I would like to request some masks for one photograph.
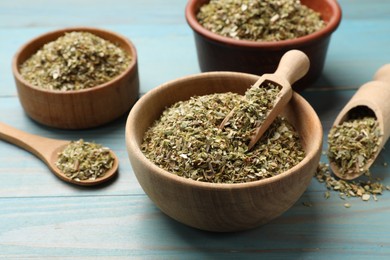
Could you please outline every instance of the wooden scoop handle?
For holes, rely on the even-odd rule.
[[[279,114],[281,113],[286,105],[290,100],[292,96],[293,91],[291,85],[298,80],[304,76],[308,71],[310,66],[310,62],[308,57],[303,52],[296,50],[292,50],[285,53],[281,59],[279,63],[278,67],[274,74],[267,74],[260,78],[258,85],[259,85],[266,79],[272,80],[278,84],[282,87],[278,96],[274,103],[273,108],[269,112],[265,119],[262,123],[254,132],[253,136],[252,136],[248,146],[248,150],[252,149],[257,142]]]
[[[390,64],[385,64],[376,72],[374,76],[374,80],[386,82],[390,84]]]
[[[308,72],[310,65],[310,61],[308,57],[302,52],[298,50],[291,50],[286,53],[281,59],[279,63],[278,67],[274,74],[279,77],[286,79],[289,83],[291,85],[304,76]]]

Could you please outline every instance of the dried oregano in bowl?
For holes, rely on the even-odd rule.
[[[249,229],[263,224],[279,216],[293,205],[303,193],[311,181],[320,156],[323,136],[321,123],[313,108],[299,94],[294,93],[282,114],[257,145],[248,151],[246,144],[236,145],[231,141],[243,142],[233,127],[229,130],[226,125],[220,132],[220,126],[226,115],[244,99],[243,93],[246,87],[253,85],[259,78],[257,75],[233,72],[210,72],[192,75],[165,83],[142,96],[132,109],[126,123],[126,148],[135,175],[140,185],[155,204],[167,215],[184,224],[204,230],[223,232]],[[176,172],[170,171],[163,167],[176,168]],[[258,118],[251,117],[255,125]],[[152,157],[156,158],[162,165],[155,162]],[[181,132],[177,137],[173,134]],[[180,171],[181,166],[186,169]]]
[[[130,55],[124,50],[109,41],[97,36],[90,32],[74,31],[67,32],[62,36],[53,41],[47,43],[20,66],[20,72],[23,78],[33,85],[40,88],[52,90],[58,90],[62,91],[86,89],[100,85],[109,81],[120,74],[129,67],[131,59]]]
[[[185,10],[186,21],[194,33],[195,43],[199,65],[202,72],[215,71],[236,71],[259,75],[265,74],[276,69],[282,54],[292,49],[302,50],[309,58],[311,63],[316,65],[311,67],[307,75],[293,86],[294,90],[301,90],[311,85],[318,79],[321,74],[331,36],[341,22],[341,8],[337,1],[331,0],[318,0],[314,1],[308,0],[215,0],[189,0]]]
[[[300,0],[212,0],[205,4],[201,7],[197,15],[198,22],[207,29],[217,34],[235,39],[257,41],[278,41],[282,40],[293,39],[313,33],[323,28],[326,24],[321,18],[320,14],[302,4]]]
[[[251,150],[247,149],[251,130],[265,118],[265,110],[269,109],[269,103],[272,98],[266,98],[278,93],[269,89],[261,87],[256,90],[258,95],[251,93],[253,99],[232,93],[213,94],[193,97],[189,100],[176,103],[164,111],[161,117],[145,134],[141,148],[147,158],[155,164],[171,173],[198,181],[217,183],[241,183],[264,179],[277,175],[291,168],[297,164],[305,157],[305,153],[300,143],[299,136],[289,122],[283,117],[278,117],[263,136],[261,140]],[[245,107],[247,111],[241,111],[233,116],[223,130],[219,129],[220,124],[233,108]],[[245,101],[248,104],[242,105]]]
[[[109,122],[121,116],[129,110],[138,98],[139,92],[139,83],[137,53],[134,45],[127,37],[111,31],[92,27],[70,27],[45,33],[32,39],[20,47],[13,57],[12,69],[18,93],[18,97],[23,108],[30,117],[38,122],[48,126],[66,129],[83,129],[98,126]]]

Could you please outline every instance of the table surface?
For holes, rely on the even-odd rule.
[[[248,231],[233,233],[213,233],[197,230],[176,222],[159,211],[145,194],[135,178],[126,152],[124,131],[126,116],[108,125],[89,130],[75,131],[53,129],[36,123],[25,114],[19,102],[11,70],[11,61],[14,54],[21,45],[33,37],[52,30],[70,26],[92,26],[113,30],[130,38],[137,47],[142,94],[169,80],[199,72],[193,36],[184,18],[185,0],[111,0],[61,0],[55,1],[3,0],[0,4],[0,121],[31,133],[53,138],[76,140],[80,138],[101,143],[113,149],[120,159],[119,176],[111,182],[102,186],[85,188],[64,183],[54,176],[43,163],[34,156],[8,143],[0,141],[0,258],[22,259],[27,258],[107,258],[146,257],[172,258],[263,257],[311,259],[318,258],[342,258],[365,259],[370,256],[387,258],[390,254],[390,191],[383,192],[378,201],[364,202],[358,198],[352,198],[345,201],[340,199],[337,192],[332,191],[329,200],[322,197],[327,188],[314,179],[307,190],[295,205],[279,218],[263,226]],[[325,139],[330,127],[337,114],[355,92],[358,87],[371,80],[376,70],[384,64],[390,63],[390,0],[339,0],[343,10],[343,19],[337,31],[333,34],[323,74],[317,82],[302,93],[315,109],[323,123]],[[385,185],[390,185],[390,168],[384,166],[384,162],[390,163],[390,143],[381,153],[372,169],[373,174],[382,178]],[[343,206],[346,201],[352,205],[348,209]],[[322,162],[327,160],[323,155]]]

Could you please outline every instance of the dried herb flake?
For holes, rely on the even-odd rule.
[[[327,189],[339,192],[340,196],[339,195],[340,199],[355,197],[360,197],[364,201],[369,201],[372,195],[375,201],[377,195],[381,195],[386,189],[382,183],[380,182],[381,180],[377,178],[374,180],[374,179],[369,172],[367,176],[363,176],[356,180],[350,181],[340,179],[333,175],[331,172],[328,164],[321,162],[320,163],[315,174],[316,179],[321,183],[324,183]]]
[[[337,165],[341,175],[345,175],[352,174],[356,172],[361,172],[363,175],[366,170],[365,166],[372,161],[379,148],[380,138],[382,136],[378,122],[375,118],[366,116],[365,117],[347,120],[337,126],[332,127],[328,136],[328,156],[329,160]]]
[[[128,53],[112,43],[88,32],[69,32],[55,40],[46,44],[28,59],[20,66],[20,72],[23,78],[36,87],[45,89],[66,91],[71,90],[79,90],[94,87],[100,85],[109,81],[123,72],[130,64],[131,58]]]
[[[115,160],[111,154],[109,148],[103,146],[92,142],[86,142],[81,139],[79,140],[70,142],[63,151],[59,153],[58,159],[56,162],[56,166],[68,177],[77,181],[86,180],[94,180],[98,178],[103,177],[106,172],[112,168]]]
[[[258,41],[278,41],[296,38],[310,34],[319,30],[325,26],[325,22],[321,19],[320,14],[304,5],[298,0],[212,0],[207,4],[203,5],[197,15],[197,18],[200,24],[207,29],[217,34],[236,39]]]
[[[281,173],[291,168],[297,164],[306,156],[300,142],[299,136],[285,118],[278,117],[251,151],[247,150],[248,135],[240,131],[240,127],[234,122],[222,130],[218,128],[226,116],[234,108],[239,107],[242,102],[247,102],[247,99],[240,95],[232,93],[223,93],[194,97],[189,100],[179,102],[166,109],[161,116],[145,134],[141,148],[147,158],[160,167],[174,174],[198,181],[218,183],[239,183],[255,181],[271,177]],[[248,124],[247,118],[253,118],[254,113],[249,116],[244,113],[239,117],[234,117],[237,121],[242,119]]]

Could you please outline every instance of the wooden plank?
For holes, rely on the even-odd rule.
[[[1,199],[2,209],[0,217],[8,225],[0,224],[0,258],[15,257],[66,257],[70,258],[79,256],[98,257],[170,257],[181,258],[250,257],[261,256],[265,258],[275,256],[282,259],[291,258],[351,257],[358,259],[364,259],[368,257],[383,257],[390,254],[389,225],[383,226],[383,214],[389,210],[389,197],[378,202],[364,202],[358,199],[351,201],[352,207],[348,209],[344,208],[343,201],[333,196],[327,200],[315,193],[310,193],[304,195],[290,210],[274,221],[256,229],[235,233],[214,233],[197,230],[183,225],[167,217],[152,205],[146,196],[107,196],[32,198],[21,199],[5,198]],[[306,207],[301,204],[308,201],[312,203],[313,207]]]
[[[172,0],[168,3],[160,0],[146,0],[140,1],[114,0],[109,2],[102,0],[86,0],[80,1],[76,0],[56,1],[55,4],[49,0],[41,0],[37,3],[29,0],[17,0],[13,1],[3,1],[1,4],[2,8],[1,13],[2,21],[0,27],[11,28],[20,27],[25,28],[50,26],[55,27],[67,25],[72,26],[86,25],[93,26],[124,24],[154,24],[160,25],[184,22],[184,9],[187,1],[179,0]]]

